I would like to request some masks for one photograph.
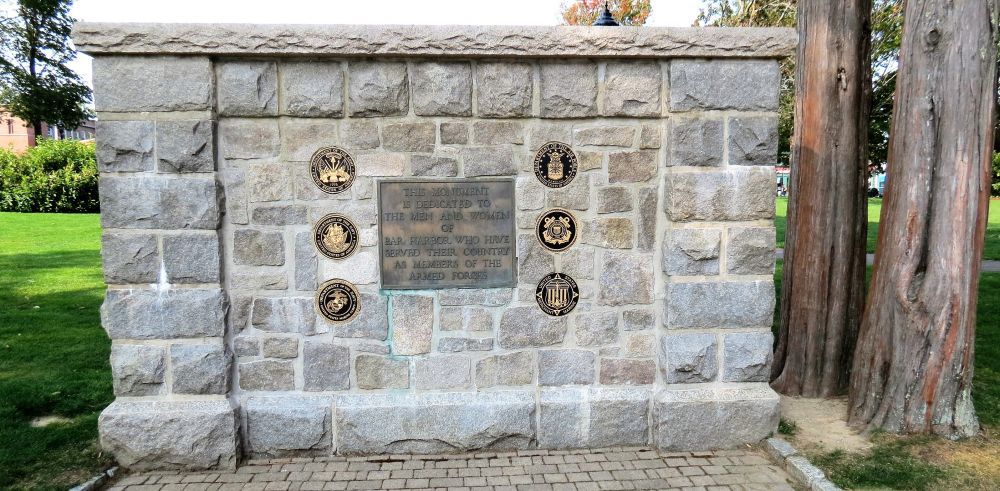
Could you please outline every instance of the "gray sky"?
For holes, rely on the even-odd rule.
[[[71,14],[80,21],[103,22],[193,22],[216,23],[300,23],[323,24],[419,24],[472,25],[554,25],[560,23],[560,5],[567,0],[296,0],[158,0],[75,0]],[[701,0],[652,0],[652,13],[646,25],[665,26],[690,26],[697,15]],[[91,80],[90,58],[82,54],[71,65],[88,84]]]

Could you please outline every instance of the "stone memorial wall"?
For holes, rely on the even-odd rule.
[[[773,222],[780,58],[794,52],[794,30],[770,29],[84,24],[75,30],[76,46],[93,56],[106,291],[102,317],[113,344],[111,362],[117,399],[100,417],[101,443],[126,467],[232,468],[243,456],[293,456],[644,445],[679,450],[729,447],[763,438],[778,426],[778,397],[766,384],[771,359],[775,233]]]

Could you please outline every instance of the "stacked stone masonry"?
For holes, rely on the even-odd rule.
[[[78,44],[96,54],[94,62],[106,298],[102,322],[113,342],[111,361],[117,399],[100,418],[102,442],[127,467],[231,468],[244,456],[325,455],[648,445],[671,450],[723,448],[763,438],[777,426],[777,397],[766,385],[771,358],[775,235],[773,223],[779,75],[777,58],[791,52],[795,39],[770,53],[746,53],[738,42],[701,59],[674,54],[633,56],[626,50],[585,58],[555,54],[500,59],[457,48],[450,56],[303,56],[201,51],[123,56],[129,47],[102,48],[90,24],[77,30]],[[392,178],[475,178],[497,176],[516,179],[517,288],[478,290],[380,290],[375,183]],[[311,181],[308,161],[316,148],[340,145],[356,159],[357,179],[345,194],[324,194]],[[349,215],[360,231],[360,248],[346,260],[332,260],[316,253],[310,227],[330,211]],[[564,189],[547,189],[533,175],[532,160],[536,147],[552,139],[570,144],[580,160],[579,175]],[[361,312],[352,322],[333,325],[315,313],[316,286],[332,277],[351,281],[361,293]],[[581,302],[570,315],[551,318],[534,301],[537,280],[553,270],[569,274],[580,284]],[[581,225],[579,242],[564,253],[541,248],[533,233],[536,217],[551,206],[571,210]],[[599,35],[582,27],[565,42]]]

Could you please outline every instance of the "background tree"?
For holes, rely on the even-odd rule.
[[[613,17],[623,26],[641,26],[646,22],[651,12],[651,0],[610,0],[608,4]],[[603,10],[605,5],[605,0],[577,0],[569,3],[563,3],[560,9],[563,20],[566,25],[579,25],[588,26],[592,25]]]
[[[0,18],[0,80],[3,86],[0,92],[0,106],[32,125],[36,138],[41,135],[43,122],[63,128],[74,128],[91,114],[85,105],[90,99],[90,90],[66,64],[77,55],[68,41],[74,20],[68,15],[72,0],[19,0],[13,10],[13,14]]]
[[[926,0],[906,2],[889,156],[889,169],[871,288],[855,354],[849,400],[849,424],[861,427],[907,433],[932,433],[952,438],[975,435],[979,428],[971,396],[977,293],[988,207],[996,105],[999,0]]]

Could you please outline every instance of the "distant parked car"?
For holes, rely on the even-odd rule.
[[[882,196],[878,188],[869,188],[868,195],[868,197],[873,198],[881,198]]]

